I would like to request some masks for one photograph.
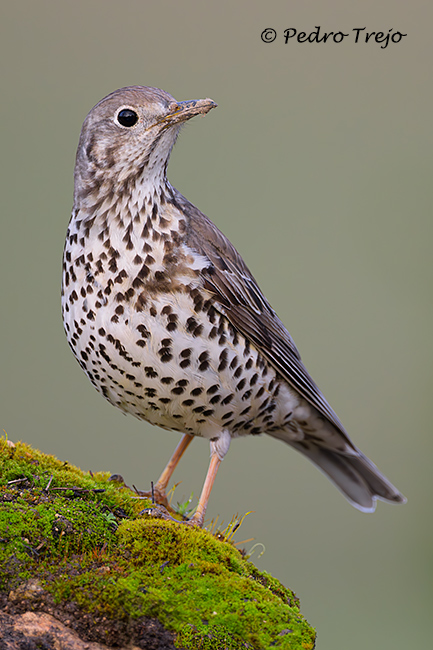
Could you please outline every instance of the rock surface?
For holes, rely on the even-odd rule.
[[[277,648],[281,650],[313,650],[316,634],[301,614],[297,597],[266,572],[260,572],[232,543],[234,524],[221,531],[199,529],[161,518],[159,510],[138,499],[119,482],[109,480],[109,474],[87,473],[20,443],[15,445],[0,440],[0,650],[62,650],[115,648],[129,650],[220,649],[228,650]]]

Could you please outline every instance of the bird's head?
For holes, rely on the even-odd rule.
[[[142,182],[157,185],[165,181],[167,163],[182,124],[197,114],[205,114],[217,105],[210,99],[206,99],[177,102],[168,92],[152,87],[132,86],[115,91],[100,101],[88,114],[83,124],[76,158],[75,179],[76,188],[75,195],[76,201],[95,193],[99,194],[124,189],[127,182],[131,188],[140,178]]]

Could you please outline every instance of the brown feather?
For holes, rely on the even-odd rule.
[[[173,203],[189,218],[187,242],[191,248],[209,259],[210,264],[204,273],[205,288],[211,292],[220,309],[239,332],[253,343],[284,379],[341,432],[349,445],[353,447],[341,422],[311,377],[303,364],[299,353],[291,336],[266,299],[242,258],[235,248],[220,230],[199,210],[175,189]]]

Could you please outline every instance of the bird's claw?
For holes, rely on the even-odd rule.
[[[152,499],[153,503],[164,507],[169,513],[175,514],[175,510],[171,506],[167,498],[165,491],[158,489],[155,485],[153,491],[137,491],[138,496],[142,497],[146,497]]]

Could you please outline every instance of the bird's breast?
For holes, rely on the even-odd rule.
[[[234,436],[280,428],[290,416],[299,399],[278,381],[276,375],[259,353],[232,325],[214,302],[211,294],[204,289],[202,272],[208,264],[207,260],[188,247],[184,235],[186,226],[181,214],[152,208],[145,216],[127,218],[117,215],[99,220],[77,214],[71,221],[65,246],[63,280],[63,315],[68,341],[79,363],[97,389],[113,404],[122,410],[161,426],[211,438],[225,428]],[[281,403],[276,399],[280,390],[288,393]]]

